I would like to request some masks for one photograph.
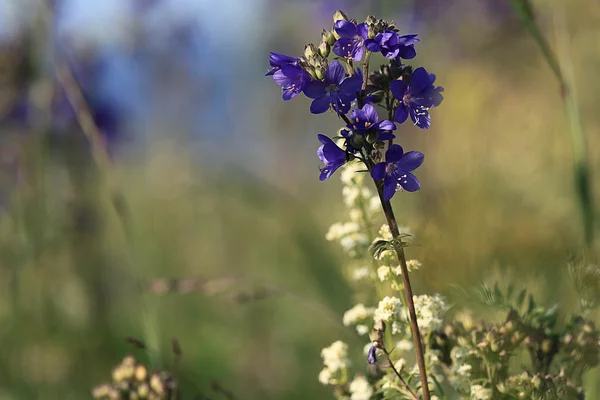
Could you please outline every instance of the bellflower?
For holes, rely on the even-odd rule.
[[[280,69],[273,73],[273,80],[280,86],[282,87],[283,95],[282,93],[283,100],[289,100],[293,98],[303,91],[310,82],[311,77],[304,69],[297,65],[285,64],[281,64]]]
[[[329,178],[338,169],[347,162],[346,152],[335,144],[332,139],[319,133],[318,138],[323,145],[318,148],[317,154],[321,162],[325,164],[325,167],[321,168],[320,180],[323,181]]]
[[[340,37],[335,44],[333,48],[333,52],[340,57],[345,58],[349,58],[355,61],[359,62],[362,58],[364,50],[364,43],[367,38],[368,40],[368,28],[366,24],[362,23],[357,25],[352,22],[344,20],[337,20],[334,26],[335,31]]]
[[[372,52],[381,52],[384,57],[390,59],[398,58],[401,59],[411,59],[416,56],[416,52],[414,48],[415,43],[420,41],[416,38],[417,34],[405,35],[400,36],[395,32],[387,29],[386,31],[378,33],[374,39],[368,39],[365,41],[365,45],[368,50]]]
[[[418,67],[413,73],[409,84],[401,80],[395,80],[390,83],[390,88],[394,97],[400,101],[394,116],[394,120],[399,123],[403,123],[410,116],[413,122],[422,129],[428,129],[430,125],[430,121],[429,108],[437,106],[442,102],[443,97],[440,93],[444,91],[442,87],[433,85],[436,78],[435,74],[428,73],[423,67]]]
[[[328,110],[333,111],[334,110],[339,113],[345,114],[349,111],[352,101],[356,99],[356,93],[361,90],[362,80],[362,75],[356,75],[346,78],[344,67],[337,61],[333,61],[328,67],[325,73],[324,81],[320,81],[316,80],[309,83],[304,90],[305,95],[313,100],[309,110],[314,114],[319,114]]]
[[[402,188],[407,191],[412,192],[416,191],[420,188],[420,184],[418,180],[411,172],[417,169],[423,163],[424,157],[423,153],[415,151],[404,153],[401,145],[393,144],[387,151],[385,156],[386,160],[375,165],[371,172],[372,178],[376,180],[384,179],[384,188],[383,192],[385,200],[390,200],[398,189]]]
[[[378,140],[391,140],[396,136],[389,132],[384,132],[395,130],[396,128],[395,124],[391,121],[387,120],[380,121],[376,110],[371,104],[366,104],[360,109],[355,109],[351,112],[350,119],[351,124],[347,124],[348,128],[357,133],[366,134],[373,132],[379,132]],[[345,135],[343,131],[341,135]]]
[[[297,65],[298,59],[293,57],[274,52],[270,52],[269,62],[272,69],[264,76],[270,76],[281,69],[281,66],[285,64],[288,65]]]

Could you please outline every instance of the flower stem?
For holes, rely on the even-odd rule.
[[[408,307],[417,363],[419,368],[420,378],[422,386],[424,400],[429,400],[430,396],[422,342],[417,320],[414,303],[412,289],[409,277],[408,269],[406,263],[406,258],[403,247],[395,243],[394,248],[397,254],[401,268],[405,294]],[[395,218],[391,204],[389,200],[384,200],[383,193],[383,185],[376,183],[378,192],[383,210],[391,232],[393,237],[396,238],[400,235],[397,222]]]
[[[386,351],[388,350],[384,348],[382,349],[385,354],[392,369],[401,382],[406,388],[406,389],[412,396],[415,400],[419,400],[418,396],[413,391],[410,386],[402,376],[396,368],[392,361],[390,356],[390,352]]]

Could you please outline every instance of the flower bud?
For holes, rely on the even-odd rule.
[[[348,21],[348,17],[344,12],[340,10],[336,10],[333,16],[333,20],[334,24],[339,20],[343,20]]]
[[[138,386],[137,391],[138,395],[142,398],[146,398],[149,395],[150,389],[147,383],[143,383]]]
[[[326,69],[321,67],[315,67],[314,69],[315,75],[317,79],[321,80],[323,79],[325,75]]]
[[[368,15],[365,21],[366,24],[369,25],[374,25],[377,21],[377,19],[372,15]]]
[[[369,26],[368,29],[368,38],[370,39],[374,39],[376,37],[377,33],[377,29],[373,26]]]
[[[542,352],[547,353],[549,353],[552,349],[552,343],[550,339],[546,339],[542,342],[541,347]]]
[[[322,43],[323,42],[325,42],[331,46],[332,46],[335,44],[336,40],[335,34],[331,32],[326,30],[327,29],[323,29],[321,36]]]
[[[378,138],[379,135],[378,132],[369,132],[367,135],[366,139],[369,144],[372,144],[376,142]]]
[[[308,66],[304,68],[308,74],[309,73],[314,79],[320,79],[318,78],[317,77],[317,73],[316,75],[315,67],[311,66]]]
[[[318,49],[318,53],[323,57],[328,57],[328,56],[330,52],[330,45],[326,42],[325,41],[321,43]]]
[[[146,367],[143,365],[138,365],[136,368],[135,373],[135,377],[138,381],[142,381],[146,379],[147,373]]]
[[[151,376],[150,382],[150,386],[155,393],[159,394],[163,394],[165,390],[164,385],[159,375],[155,373]]]
[[[315,45],[311,43],[311,44],[306,45],[304,49],[304,56],[309,59],[315,55],[317,54],[317,49]]]

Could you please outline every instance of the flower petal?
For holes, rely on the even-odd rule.
[[[340,163],[330,164],[321,169],[320,180],[321,181],[323,181],[329,178],[334,174],[336,170],[340,168],[344,163]]]
[[[378,43],[373,39],[367,39],[365,42],[365,46],[369,51],[374,52],[378,52],[382,51],[382,49]]]
[[[362,58],[364,50],[364,47],[362,42],[355,42],[354,48],[353,51],[353,55],[352,59],[357,62],[360,62]]]
[[[380,132],[377,140],[380,141],[385,141],[394,139],[396,136],[391,132],[382,132],[384,131]]]
[[[429,73],[422,67],[418,67],[420,68],[415,69],[411,77],[410,84],[410,92],[415,95],[421,92],[427,88],[432,85],[435,80],[435,75]],[[431,75],[433,75],[433,81],[431,76]]]
[[[304,90],[304,94],[308,97],[312,99],[315,99],[323,95],[325,95],[326,91],[326,86],[327,86],[324,82],[315,80],[311,82],[306,86]]]
[[[394,130],[396,129],[396,125],[391,121],[387,120],[382,120],[384,121],[379,122],[379,129],[382,130]]]
[[[383,194],[384,200],[389,201],[394,195],[396,191],[397,184],[397,180],[393,177],[389,176],[386,176],[384,180],[384,185]]]
[[[420,166],[421,166],[424,160],[424,154],[420,152],[416,151],[410,151],[402,155],[401,160],[398,160],[395,164],[399,170],[408,172],[416,170]]]
[[[428,111],[426,108],[414,105],[411,102],[410,111],[410,115],[412,120],[415,125],[422,129],[427,129],[430,127],[431,119]]]
[[[369,104],[365,104],[362,109],[365,115],[366,119],[366,121],[370,122],[373,124],[378,122],[378,116],[377,112],[373,106]]]
[[[420,189],[420,183],[416,177],[412,174],[410,173],[406,173],[406,174],[402,176],[398,182],[403,189],[409,192],[414,192]]]
[[[398,47],[398,50],[397,57],[407,60],[412,59],[416,56],[416,51],[413,45],[409,45],[411,46],[402,46]]]
[[[362,78],[358,77],[356,74],[351,77],[347,78],[343,81],[339,87],[339,92],[348,95],[352,95],[355,99],[356,93],[360,91],[362,86]]]
[[[364,40],[368,39],[368,27],[366,23],[361,23],[357,25],[357,32],[363,39]]]
[[[359,33],[357,26],[353,23],[349,21],[343,20],[337,20],[334,25],[334,29],[339,36],[343,38],[350,38],[355,36]]]
[[[325,73],[324,83],[327,85],[333,85],[331,84],[340,85],[345,77],[345,72],[344,68],[339,61],[335,60],[329,65]]]
[[[324,113],[325,112],[329,109],[330,105],[330,98],[327,94],[323,94],[323,95],[313,100],[311,104],[310,109],[311,113],[316,114]]]
[[[404,96],[407,92],[408,86],[403,80],[395,80],[391,82],[390,83],[390,89],[394,97],[398,100],[403,101]]]
[[[284,101],[286,101],[290,100],[297,96],[300,93],[294,89],[286,88],[284,90],[283,88],[282,97]]]
[[[386,162],[390,163],[399,161],[402,157],[403,153],[403,149],[400,145],[394,144],[386,151]]]
[[[404,103],[400,103],[395,111],[394,120],[395,121],[400,124],[404,123],[408,117],[408,112],[407,108]]]
[[[386,165],[388,165],[384,162],[381,162],[374,165],[371,171],[371,177],[375,180],[379,180],[384,178],[385,177]]]

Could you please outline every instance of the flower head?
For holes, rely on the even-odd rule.
[[[428,73],[423,67],[419,67],[413,73],[409,84],[401,80],[395,80],[390,83],[390,88],[393,95],[400,103],[395,112],[394,120],[399,123],[403,123],[410,116],[413,122],[422,129],[429,129],[430,123],[429,108],[435,107],[442,103],[443,97],[440,93],[444,91],[442,87],[433,85],[436,78],[435,74]]]
[[[372,387],[366,378],[362,376],[357,376],[350,382],[349,386],[349,390],[351,394],[350,400],[369,400],[374,392]]]
[[[311,81],[311,77],[304,69],[297,65],[289,64],[281,64],[278,70],[274,72],[273,77],[274,81],[281,87],[283,92],[282,96],[284,100],[289,100],[293,98],[303,91],[310,82]]]
[[[343,342],[338,340],[330,345],[330,346],[322,349],[321,354],[325,367],[332,372],[339,371],[351,365],[350,361],[348,357],[348,345]]]
[[[365,40],[365,47],[372,52],[381,52],[383,56],[389,59],[399,58],[404,59],[411,59],[416,56],[416,52],[414,48],[415,43],[420,41],[416,38],[417,34],[405,35],[400,36],[395,31],[387,30],[377,34],[374,39],[369,39]]]
[[[269,63],[272,69],[264,76],[271,76],[276,72],[280,70],[282,65],[297,65],[298,61],[298,58],[292,57],[271,51],[269,59]]]
[[[382,321],[388,323],[396,320],[399,316],[402,309],[402,304],[400,299],[393,297],[386,296],[379,303],[377,308],[374,313],[374,321]]]
[[[334,30],[340,37],[333,47],[333,52],[340,57],[344,58],[348,58],[358,62],[362,59],[365,40],[368,39],[368,28],[366,24],[362,23],[357,25],[352,22],[344,20],[337,20],[334,25]]]
[[[355,109],[351,112],[350,119],[351,123],[347,125],[348,128],[358,133],[365,134],[373,132],[379,132],[378,140],[389,140],[395,137],[391,132],[383,132],[386,131],[396,130],[395,124],[388,120],[379,121],[379,118],[377,112],[373,106],[369,104],[365,104],[361,109]],[[349,132],[341,132],[343,136]]]
[[[420,184],[418,180],[411,172],[418,168],[423,163],[424,157],[423,153],[415,151],[404,153],[403,148],[399,145],[394,144],[386,151],[386,161],[376,164],[371,171],[371,175],[373,179],[378,180],[384,179],[384,200],[390,200],[396,192],[402,188],[407,191],[412,192],[416,191],[420,188]]]
[[[319,133],[318,138],[323,145],[317,150],[317,154],[321,162],[325,164],[325,167],[321,168],[320,180],[323,181],[327,179],[339,168],[346,163],[346,152],[340,148],[327,136],[320,134]]]
[[[311,82],[305,87],[304,92],[307,97],[314,99],[309,110],[314,114],[322,113],[328,110],[332,111],[334,110],[338,113],[345,114],[349,111],[352,101],[356,98],[356,94],[361,88],[362,78],[355,74],[351,77],[346,78],[344,68],[337,60],[328,65],[323,81],[317,80]]]

